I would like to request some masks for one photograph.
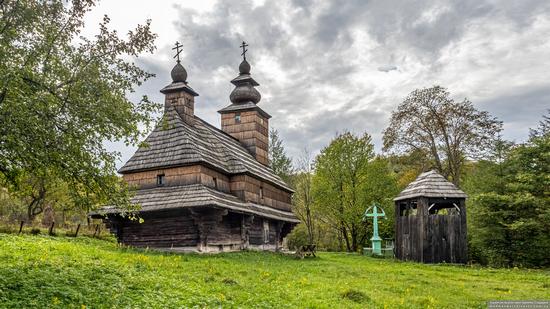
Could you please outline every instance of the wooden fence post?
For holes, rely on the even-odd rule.
[[[55,223],[55,222],[52,221],[52,223],[49,229],[49,235],[53,235],[53,231]]]
[[[74,237],[77,237],[78,235],[81,224],[79,223],[76,230]]]
[[[19,234],[23,233],[22,232],[23,227],[24,223],[24,221],[21,221],[19,231],[18,235]]]

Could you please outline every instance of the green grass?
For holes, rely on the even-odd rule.
[[[272,253],[246,252],[214,255],[172,254],[121,248],[116,243],[83,237],[78,238],[0,234],[0,307],[17,308],[45,308],[49,307],[70,308],[116,308],[233,307],[258,307],[359,308],[376,307],[398,308],[484,307],[487,300],[510,300],[549,299],[550,276],[548,271],[538,270],[501,269],[406,263],[339,253],[321,253],[317,259],[297,260],[291,257]]]

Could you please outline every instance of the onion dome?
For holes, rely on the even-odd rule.
[[[230,94],[230,99],[232,103],[239,104],[250,102],[257,104],[261,98],[261,94],[254,87],[259,85],[250,75],[250,64],[244,59],[239,66],[239,76],[231,81],[236,87]]]
[[[233,113],[237,112],[255,110],[266,119],[272,118],[271,116],[261,109],[257,104],[261,99],[261,94],[254,88],[259,85],[250,75],[251,66],[246,59],[246,48],[247,44],[245,42],[239,47],[243,48],[242,57],[243,55],[243,60],[239,66],[239,75],[230,82],[236,86],[230,95],[231,104],[220,110],[218,112],[222,114]]]
[[[194,96],[199,96],[188,84],[186,80],[187,78],[187,72],[178,60],[176,64],[171,71],[172,83],[164,87],[160,92],[165,94],[173,92],[183,91],[188,93]]]
[[[171,72],[171,76],[172,80],[174,83],[178,82],[182,82],[186,83],[187,75],[187,73],[185,69],[181,64],[179,61],[178,61],[176,65],[174,67]]]
[[[230,95],[230,99],[232,103],[241,103],[252,102],[256,104],[261,100],[261,94],[249,83],[239,85],[232,91]]]
[[[250,74],[250,71],[251,67],[249,63],[248,63],[246,59],[244,59],[239,66],[239,73],[242,74]]]

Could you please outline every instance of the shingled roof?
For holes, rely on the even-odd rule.
[[[248,202],[244,202],[232,195],[218,191],[201,184],[192,184],[194,185],[163,187],[157,187],[149,189],[144,189],[136,191],[136,195],[130,201],[134,204],[139,204],[141,207],[140,212],[145,212],[181,208],[203,206],[210,206],[228,209],[236,212],[245,213],[278,220],[295,223],[300,222],[292,212],[283,211]],[[106,207],[91,216],[102,216],[120,212],[117,208],[111,207]]]
[[[454,198],[467,198],[467,195],[453,184],[447,180],[440,174],[433,170],[421,174],[402,191],[394,200],[395,201],[418,197],[431,197]]]
[[[193,124],[186,123],[179,115],[174,107],[168,107],[161,122],[155,128],[151,134],[145,139],[144,143],[123,167],[119,169],[119,173],[124,174],[140,171],[201,163],[206,164],[227,174],[237,174],[248,173],[292,193],[294,191],[268,167],[260,163],[235,139],[229,135],[196,116]]]

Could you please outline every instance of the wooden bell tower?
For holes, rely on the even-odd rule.
[[[257,106],[261,98],[260,94],[255,88],[258,84],[250,75],[250,65],[246,59],[246,48],[247,44],[244,41],[241,46],[243,49],[243,60],[239,66],[239,75],[230,82],[236,86],[230,95],[231,104],[217,112],[221,113],[221,126],[222,130],[235,138],[255,157],[257,161],[265,165],[269,165],[268,154],[269,119],[271,116]]]

